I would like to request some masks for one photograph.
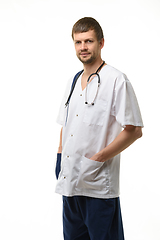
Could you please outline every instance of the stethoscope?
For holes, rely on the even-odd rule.
[[[91,74],[88,78],[86,87],[85,96],[85,104],[88,104],[89,106],[93,106],[96,98],[97,97],[100,84],[100,77],[98,72],[99,72],[105,63],[105,61],[103,61],[103,62],[97,70],[96,72]],[[87,99],[87,93],[89,82],[92,76],[96,76],[95,75],[98,77],[98,81],[97,90],[94,98],[92,102],[89,103]]]
[[[99,72],[104,65],[105,63],[105,61],[103,61],[103,62],[100,66],[95,73],[93,73],[88,77],[87,82],[85,94],[85,104],[89,105],[90,106],[94,106],[96,98],[97,97],[100,84],[100,77],[98,72]],[[87,95],[88,87],[89,83],[92,77],[96,75],[98,78],[98,83],[96,93],[94,98],[93,101],[92,100],[89,104]],[[85,70],[83,70],[78,73],[76,75],[73,81],[73,82],[70,94],[65,105],[67,107],[68,105],[72,94],[77,81],[79,77],[82,73]]]

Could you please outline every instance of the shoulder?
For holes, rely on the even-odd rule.
[[[102,78],[106,81],[103,81],[107,84],[109,84],[113,86],[114,88],[117,85],[122,85],[124,83],[129,82],[128,78],[127,77],[124,73],[117,69],[109,65],[106,65],[104,68],[104,69],[101,76],[102,76]]]
[[[126,78],[127,80],[127,77],[124,73],[117,69],[109,65],[106,65],[104,69],[105,74],[107,74],[114,79],[120,78],[124,78],[125,79]]]

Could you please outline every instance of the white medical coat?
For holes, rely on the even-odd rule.
[[[61,170],[56,187],[56,192],[62,195],[68,196],[81,195],[99,198],[114,198],[119,196],[119,181],[120,159],[120,154],[103,163],[101,162],[90,160],[93,155],[100,151],[112,142],[126,125],[131,125],[143,127],[143,124],[139,108],[135,94],[130,82],[125,75],[116,69],[106,64],[99,73],[101,81],[97,97],[94,106],[89,106],[85,104],[85,88],[82,92],[81,83],[81,77],[79,77],[72,95],[68,108],[65,108],[65,103],[70,92],[73,79],[73,77],[69,80],[63,100],[58,114],[57,122],[63,126],[62,141],[62,155]],[[90,103],[93,99],[97,88],[97,79],[95,78],[88,84],[87,99]]]

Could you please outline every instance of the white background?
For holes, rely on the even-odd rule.
[[[56,182],[54,174],[55,159],[59,141],[60,126],[55,122],[61,100],[68,78],[83,68],[76,57],[71,36],[71,30],[74,23],[80,18],[87,16],[95,17],[103,27],[105,38],[105,46],[102,52],[103,59],[110,65],[124,72],[130,80],[136,93],[145,125],[142,137],[122,154],[121,171],[121,203],[126,240],[160,240],[160,233],[159,174],[160,165],[159,148],[159,118],[160,46],[160,0],[154,0],[95,0],[58,0],[0,0],[0,239],[5,240],[15,239],[20,240],[62,240],[62,205],[61,196],[54,193]]]

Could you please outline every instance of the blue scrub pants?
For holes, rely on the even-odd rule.
[[[101,199],[83,196],[67,197],[63,196],[63,226],[64,240],[124,240],[123,228],[121,214],[120,203],[119,198],[107,199]]]

